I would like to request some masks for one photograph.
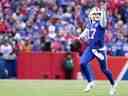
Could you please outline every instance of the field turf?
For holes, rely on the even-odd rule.
[[[91,92],[86,93],[82,90],[85,88],[85,84],[84,81],[78,80],[0,80],[0,96],[109,96],[109,85],[108,81],[96,81],[96,86],[95,88],[91,90]],[[121,81],[118,86],[117,89],[117,95],[115,96],[128,96],[128,81]]]

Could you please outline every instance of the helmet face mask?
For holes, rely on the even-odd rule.
[[[99,8],[95,7],[91,9],[89,15],[90,20],[93,21],[99,21],[101,17],[101,10]]]

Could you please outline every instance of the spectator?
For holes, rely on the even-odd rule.
[[[122,20],[126,23],[128,23],[128,1],[126,0],[124,0],[124,4],[120,7],[119,11],[122,17]]]
[[[1,16],[0,21],[0,33],[4,33],[8,30],[6,30],[6,26],[3,18]]]
[[[64,62],[64,67],[65,75],[65,79],[72,79],[72,76],[73,72],[72,74],[74,66],[72,58],[72,54],[70,52],[66,54],[66,58]]]
[[[31,40],[22,40],[21,42],[20,40],[18,47],[19,45],[19,50],[22,52],[32,52],[32,49]]]
[[[11,72],[11,67],[9,67],[13,65],[10,63],[11,60],[16,59],[16,55],[11,54],[13,53],[13,48],[11,44],[12,43],[10,43],[6,41],[5,42],[4,41],[2,45],[1,43],[0,49],[3,56],[3,59],[8,72],[8,77],[12,77],[10,76],[14,73]],[[16,69],[15,68],[15,70],[16,70]],[[15,71],[15,73],[16,73],[16,72]]]
[[[8,74],[7,73],[9,72],[6,71],[5,73],[6,68],[6,64],[4,58],[3,60],[3,56],[1,52],[0,53],[0,79],[2,79],[6,78]]]

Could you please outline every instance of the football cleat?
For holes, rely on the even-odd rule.
[[[92,81],[90,82],[89,82],[84,90],[85,92],[89,92],[91,89],[95,87],[95,83],[96,82]]]
[[[111,95],[109,96],[116,96],[116,90],[114,86],[111,86],[109,94]]]

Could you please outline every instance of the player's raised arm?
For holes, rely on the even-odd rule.
[[[101,6],[101,12],[100,25],[103,27],[107,27],[107,9],[106,11],[107,7],[106,9],[106,4],[105,4]]]

